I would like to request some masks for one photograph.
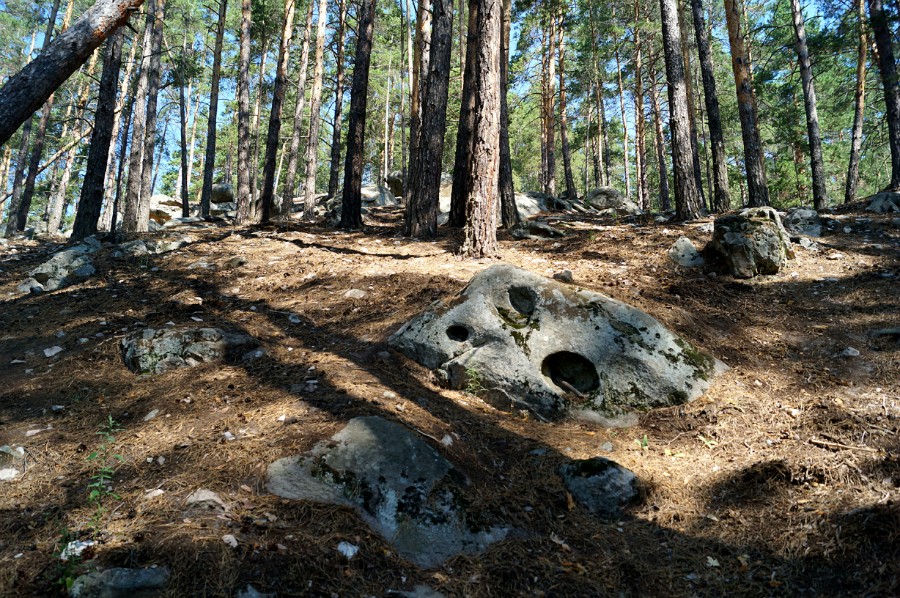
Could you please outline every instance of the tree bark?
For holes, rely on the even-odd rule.
[[[640,0],[635,0],[635,24],[633,34],[635,50],[634,57],[634,67],[635,89],[634,93],[635,109],[635,136],[636,174],[638,194],[638,205],[645,210],[649,210],[649,190],[646,157],[646,152],[644,102],[642,52],[643,48],[641,35],[642,19],[640,8]]]
[[[28,152],[29,145],[32,127],[32,119],[26,120],[21,133],[20,145],[17,152],[17,162],[15,174],[13,180],[13,189],[9,207],[6,225],[4,233],[4,237],[12,237],[18,230],[18,212],[24,185],[24,179],[26,171],[26,156]]]
[[[846,182],[844,203],[850,203],[855,199],[859,177],[859,170],[865,103],[865,88],[867,51],[869,42],[866,30],[864,0],[858,0],[857,5],[859,46],[858,47],[857,74],[854,119],[851,140],[851,149]]]
[[[650,61],[650,69],[651,87],[650,87],[655,133],[655,145],[659,178],[659,206],[661,211],[667,211],[671,208],[667,167],[665,156],[665,138],[664,138],[657,87],[657,78],[655,66],[655,54]]]
[[[730,195],[727,165],[727,158],[715,80],[713,63],[709,40],[709,35],[704,15],[703,0],[691,0],[693,19],[701,71],[713,163],[713,188],[712,207],[714,212],[720,213],[730,209]]]
[[[449,227],[460,228],[465,225],[465,210],[467,191],[466,175],[472,155],[472,135],[474,124],[475,90],[476,78],[477,36],[478,0],[469,0],[466,54],[465,58],[467,66],[464,71],[460,112],[457,131],[454,167],[452,175],[451,206],[448,222]]]
[[[94,125],[81,193],[70,240],[79,241],[96,233],[103,199],[104,183],[113,130],[115,101],[121,64],[121,55],[124,38],[123,32],[117,31],[108,38],[100,84],[97,107],[94,117]]]
[[[627,127],[626,108],[619,48],[618,43],[614,37],[613,41],[616,46],[615,51],[615,55],[620,106],[622,121],[622,133],[623,153],[625,188],[625,196],[631,197],[630,168],[629,163],[628,140],[629,136]]]
[[[249,83],[250,73],[250,47],[251,43],[250,34],[252,15],[251,0],[241,0],[240,43],[238,71],[238,112],[237,117],[238,139],[237,189],[236,202],[236,215],[235,222],[239,225],[251,223],[251,205],[253,200],[250,174],[251,162],[250,105]]]
[[[698,193],[701,208],[705,208],[705,194],[703,186],[703,177],[699,153],[699,145],[696,121],[697,110],[695,103],[695,94],[690,56],[690,39],[688,30],[687,19],[683,0],[677,0],[677,7],[679,18],[679,30],[681,41],[682,62],[684,66],[687,105],[690,128],[691,143],[693,150],[692,161],[694,169],[695,184]]]
[[[446,125],[446,112],[450,74],[453,12],[453,0],[435,0],[432,4],[432,28],[429,53],[424,79],[419,81],[423,91],[421,98],[422,119],[419,130],[419,156],[411,173],[411,193],[406,208],[405,232],[409,237],[434,238],[437,233],[437,218],[440,187],[441,165]]]
[[[299,67],[298,88],[293,121],[293,130],[288,153],[288,163],[284,182],[281,214],[283,219],[290,219],[292,214],[294,198],[296,193],[296,181],[298,165],[300,141],[304,107],[305,103],[305,91],[307,79],[313,8],[313,2],[310,0],[306,14],[304,34]]]
[[[343,228],[359,228],[363,225],[361,211],[361,192],[363,168],[367,98],[370,61],[372,46],[375,12],[375,0],[362,0],[359,9],[358,18],[356,51],[352,79],[346,155],[345,161],[341,219],[339,225]]]
[[[466,258],[488,258],[496,256],[499,249],[496,236],[497,222],[496,206],[498,191],[499,160],[500,105],[501,4],[501,0],[478,0],[477,83],[473,153],[469,174],[470,188],[466,204],[467,215],[463,242],[459,252]]]
[[[900,94],[891,37],[892,33],[887,21],[881,0],[869,0],[869,16],[877,50],[879,67],[885,99],[891,157],[891,175],[890,190],[900,189]]]
[[[211,81],[206,145],[200,206],[201,217],[205,218],[209,217],[217,140],[217,126],[219,85],[221,74],[222,53],[227,9],[227,0],[219,0],[219,6],[214,49]]]
[[[796,49],[800,70],[803,92],[809,144],[813,192],[813,203],[816,210],[822,209],[827,202],[825,178],[815,90],[805,31],[805,27],[799,0],[791,0],[791,6],[793,22],[796,38]]]
[[[184,65],[186,49],[186,36],[182,48],[182,52],[181,61],[182,61],[179,85],[179,118],[180,148],[181,152],[180,161],[181,163],[179,177],[180,181],[180,191],[182,203],[182,217],[188,217],[190,208],[188,195],[189,191],[188,186],[188,155],[187,145],[188,141],[187,126],[188,110],[185,87],[186,80]]]
[[[392,83],[392,70],[391,57],[389,54],[387,68],[387,79],[385,87],[384,124],[382,151],[382,163],[381,180],[377,182],[379,186],[386,184],[390,166],[389,164],[391,151],[390,144],[391,132],[393,128],[393,119],[391,118],[390,99]]]
[[[141,183],[139,221],[139,226],[137,230],[144,231],[148,230],[150,200],[153,194],[154,182],[151,177],[154,171],[154,150],[156,143],[156,134],[158,113],[157,109],[161,75],[161,54],[166,6],[166,0],[157,0],[149,67],[147,102],[147,117],[144,138],[143,166],[141,173]],[[161,138],[165,139],[165,131]],[[167,119],[163,127],[167,126]]]
[[[575,186],[568,136],[567,104],[565,74],[565,33],[561,16],[557,30],[558,73],[559,81],[559,114],[561,147],[563,155],[564,173],[566,184],[566,195],[569,200],[577,199],[577,190]],[[502,81],[503,71],[501,74],[501,93],[505,87]],[[501,131],[504,127],[501,118]],[[501,95],[501,107],[504,100]],[[506,70],[501,66],[501,71]]]
[[[499,71],[500,85],[500,160],[498,180],[498,187],[501,209],[501,218],[502,226],[506,229],[514,227],[520,220],[515,198],[511,161],[511,155],[509,139],[509,115],[507,98],[509,81],[508,71],[510,51],[511,15],[512,0],[502,0],[500,73]]]
[[[264,165],[264,178],[261,199],[261,220],[264,224],[270,220],[275,191],[277,153],[279,144],[281,128],[281,115],[284,101],[291,40],[292,40],[295,9],[296,5],[295,0],[285,0],[282,34],[276,71],[276,76],[268,129]]]
[[[422,119],[423,75],[427,73],[431,39],[431,22],[432,0],[418,0],[415,44],[413,60],[410,115],[410,155],[409,176],[412,180],[413,173],[417,168],[417,162],[420,158],[419,148],[420,140],[420,127]],[[409,196],[415,191],[411,187]],[[410,202],[407,201],[407,209]]]
[[[260,61],[256,92],[253,108],[251,137],[253,141],[253,145],[251,161],[250,182],[252,200],[250,208],[251,218],[254,222],[259,222],[261,214],[259,203],[259,187],[258,182],[260,130],[262,106],[268,50],[268,40],[264,32],[260,45]]]
[[[670,128],[672,137],[672,151],[675,186],[676,217],[681,220],[694,220],[700,215],[701,205],[696,183],[693,160],[694,149],[691,142],[684,64],[682,60],[678,10],[676,0],[660,0],[663,44],[669,93]]]
[[[548,195],[556,196],[556,158],[555,147],[556,129],[555,125],[556,69],[556,15],[551,17],[547,33],[549,40],[549,47],[547,51],[547,86],[545,96],[546,157],[546,178],[543,192]]]
[[[311,221],[314,217],[315,203],[315,189],[318,160],[319,134],[321,98],[324,70],[324,45],[325,31],[327,27],[327,0],[319,0],[318,11],[318,24],[316,46],[316,61],[310,101],[310,115],[309,134],[305,157],[306,163],[306,175],[304,187],[304,218]]]
[[[112,218],[112,206],[116,181],[117,148],[121,127],[125,119],[125,107],[128,100],[128,93],[133,79],[132,74],[135,62],[136,52],[141,43],[136,39],[132,41],[126,68],[121,82],[115,107],[115,114],[120,116],[113,119],[113,127],[107,162],[107,168],[104,181],[103,202],[103,209],[98,226],[99,230],[110,230]],[[130,111],[131,103],[129,101],[128,119],[130,123]]]
[[[52,93],[80,67],[109,35],[128,20],[129,16],[141,6],[144,0],[98,0],[73,26],[50,43],[42,53],[6,82],[0,90],[0,145],[5,144],[14,133],[49,97]]]
[[[334,37],[336,50],[335,99],[332,136],[331,159],[328,192],[328,197],[334,197],[337,193],[339,182],[341,153],[342,109],[344,89],[344,64],[345,56],[344,41],[346,21],[347,5],[346,0],[339,0],[339,14],[338,27]],[[402,96],[402,81],[401,77],[401,98]],[[403,160],[405,164],[405,155]]]
[[[724,0],[727,25],[731,50],[732,64],[737,93],[738,109],[741,126],[744,151],[745,170],[747,182],[748,202],[749,206],[762,206],[769,205],[769,194],[766,179],[764,157],[757,124],[758,119],[755,94],[752,87],[751,66],[749,54],[745,43],[741,20],[743,9],[743,0]]]

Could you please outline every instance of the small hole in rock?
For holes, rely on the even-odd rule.
[[[582,393],[588,393],[595,390],[599,387],[599,379],[596,369],[591,361],[580,355],[572,352],[562,351],[547,356],[542,363],[542,374],[549,378],[559,387],[565,389],[569,385]]]
[[[528,287],[522,286],[514,286],[509,289],[509,300],[512,307],[524,316],[531,316],[535,310],[537,302],[537,297],[535,291]]]
[[[457,325],[453,325],[447,328],[446,333],[451,340],[459,342],[463,342],[467,340],[469,336],[469,330],[465,326]]]

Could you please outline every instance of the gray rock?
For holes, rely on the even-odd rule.
[[[213,204],[234,203],[235,200],[232,185],[225,183],[218,183],[213,185],[211,189],[210,202]]]
[[[566,269],[553,275],[553,279],[567,284],[570,284],[574,282],[573,274],[570,270]]]
[[[223,512],[228,510],[226,503],[220,498],[218,494],[207,489],[198,489],[185,499],[185,505],[191,510],[195,510],[217,512]]]
[[[366,295],[365,291],[358,289],[350,289],[343,294],[345,298],[358,300],[363,299]]]
[[[269,466],[267,486],[270,492],[284,498],[349,506],[355,509],[363,520],[393,546],[400,556],[423,568],[433,567],[458,554],[474,554],[506,536],[507,529],[490,525],[466,512],[462,499],[466,478],[420,437],[401,425],[378,417],[358,417],[349,421],[346,427],[328,440],[318,443],[308,454],[280,459]]]
[[[796,207],[788,210],[786,215],[783,219],[783,227],[790,233],[797,235],[803,235],[807,237],[820,237],[822,234],[822,225],[818,213],[814,209],[803,207]]]
[[[599,210],[613,209],[620,215],[637,215],[643,213],[637,204],[632,201],[615,189],[611,187],[600,187],[591,191],[585,198],[586,205]]]
[[[140,569],[114,568],[79,576],[75,581],[69,591],[69,595],[73,598],[149,598],[161,595],[169,578],[169,571],[162,567]]]
[[[708,234],[712,234],[714,231],[714,222],[707,222],[697,227],[696,231]],[[667,219],[664,219],[663,222],[667,221]]]
[[[495,265],[476,275],[458,297],[434,305],[405,324],[389,339],[389,344],[424,366],[436,370],[453,389],[466,389],[475,375],[483,389],[478,395],[499,409],[527,408],[545,418],[555,418],[570,413],[609,425],[627,424],[634,418],[628,414],[690,401],[704,394],[715,375],[728,368],[722,363],[699,351],[641,311],[600,294],[577,289],[507,265]]]
[[[112,254],[113,258],[129,258],[140,257],[148,255],[157,255],[169,252],[182,247],[194,241],[194,239],[186,235],[180,235],[176,233],[166,233],[170,236],[165,236],[141,239],[137,239],[120,244]]]
[[[794,255],[790,245],[790,238],[782,225],[778,213],[771,207],[748,208],[733,214],[729,214],[716,219],[712,242],[712,248],[724,256],[734,278],[751,278],[761,274],[775,274],[784,267],[788,259],[793,259]]]
[[[558,238],[566,236],[566,232],[552,226],[545,222],[536,220],[532,221],[522,222],[511,229],[510,233],[513,238],[518,240],[529,239],[536,240]]]
[[[93,275],[96,271],[91,260],[90,256],[100,248],[100,244],[92,237],[79,244],[56,253],[48,260],[30,272],[30,278],[19,285],[19,291],[28,287],[28,292],[34,292],[39,286],[41,291],[52,291],[64,288],[81,281]]]
[[[403,196],[403,185],[402,172],[398,170],[399,171],[394,171],[388,174],[385,181],[390,191],[394,196],[399,197]]]
[[[883,213],[887,213],[900,212],[900,193],[886,192],[874,194],[865,210],[866,212]]]
[[[242,354],[258,343],[252,337],[242,334],[228,333],[218,328],[156,329],[149,328],[130,335],[122,340],[121,345],[123,359],[127,367],[134,373],[156,374],[172,369],[190,367],[204,363],[232,359]]]
[[[691,241],[686,237],[682,236],[677,239],[668,252],[669,258],[674,262],[684,267],[690,268],[701,267],[706,263],[704,259]]]
[[[638,481],[634,473],[611,460],[601,457],[596,457],[591,459],[576,460],[563,464],[559,471],[565,485],[576,501],[594,514],[604,517],[617,517],[622,507],[631,502],[638,496]]]
[[[542,211],[547,211],[550,207],[548,203],[550,199],[546,194],[535,192],[517,192],[514,196],[515,201],[520,220],[525,221],[535,216]]]

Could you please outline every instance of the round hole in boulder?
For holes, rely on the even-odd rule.
[[[599,378],[594,364],[586,358],[574,352],[562,351],[547,356],[542,363],[542,374],[549,378],[560,388],[567,389],[566,384],[585,394],[596,390],[599,386]]]
[[[525,286],[514,286],[509,288],[509,300],[512,307],[521,314],[527,317],[531,316],[535,311],[537,303],[537,296],[534,290]]]
[[[461,342],[465,342],[469,337],[469,330],[465,326],[459,325],[452,325],[447,328],[446,333],[449,338],[454,341]]]

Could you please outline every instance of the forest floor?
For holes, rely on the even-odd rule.
[[[810,250],[794,244],[797,256],[780,274],[744,281],[672,264],[665,252],[681,234],[705,246],[701,224],[626,224],[580,216],[549,217],[570,232],[563,239],[516,241],[502,235],[501,260],[547,276],[569,268],[576,284],[634,305],[730,366],[705,396],[690,404],[644,414],[636,427],[613,430],[574,420],[543,424],[523,412],[499,412],[469,393],[442,389],[430,372],[395,352],[385,359],[388,335],[435,300],[455,296],[473,275],[496,261],[463,261],[454,255],[460,232],[443,230],[435,243],[399,238],[399,209],[377,209],[363,232],[345,232],[301,223],[245,229],[215,225],[190,232],[198,241],[172,253],[129,260],[113,259],[105,248],[93,257],[99,274],[65,290],[22,297],[15,286],[59,244],[18,240],[0,251],[0,445],[25,446],[26,473],[0,485],[0,596],[51,596],[88,566],[167,566],[171,571],[168,596],[232,596],[247,585],[282,596],[382,596],[423,584],[448,596],[887,596],[900,594],[900,346],[871,341],[871,330],[900,327],[900,228],[893,217],[868,214],[855,207],[829,215],[840,223]],[[281,499],[265,492],[265,468],[276,459],[306,451],[359,415],[381,415],[437,439],[452,434],[452,446],[433,445],[471,478],[471,505],[522,532],[476,556],[459,556],[432,570],[421,570],[401,559],[348,508]],[[205,365],[146,378],[132,374],[122,363],[120,339],[144,326],[195,325],[197,321],[259,338],[266,355],[241,365]],[[607,456],[636,473],[642,484],[641,500],[615,521],[599,521],[570,500],[556,472],[565,459]],[[103,428],[110,416],[121,427],[107,453],[121,456],[100,516],[88,498]],[[224,516],[186,516],[184,498],[201,487],[215,491],[231,505]],[[58,559],[66,541],[99,538],[79,564]],[[341,540],[361,547],[349,561],[335,549]],[[315,378],[318,387],[298,393],[296,384]],[[57,344],[64,351],[50,359],[42,351]],[[349,289],[365,291],[361,300],[344,296]],[[225,533],[237,537],[236,549],[222,541]]]

